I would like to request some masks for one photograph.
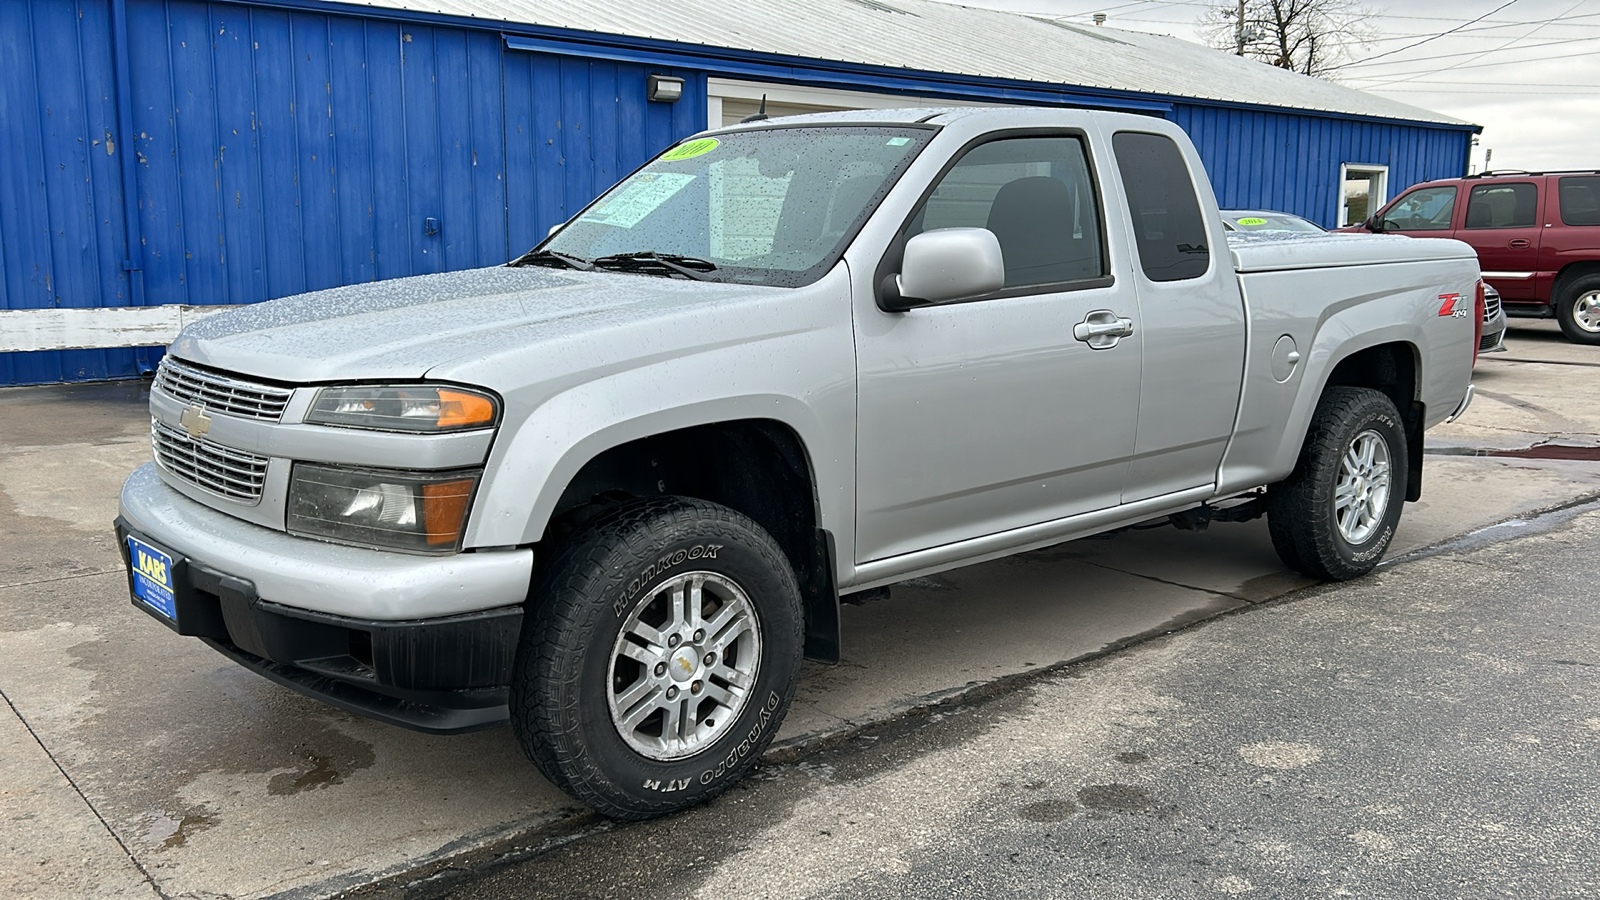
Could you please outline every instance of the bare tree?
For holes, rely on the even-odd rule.
[[[1307,75],[1331,78],[1339,64],[1350,58],[1354,49],[1369,44],[1376,33],[1370,23],[1377,12],[1354,0],[1239,0],[1216,8],[1202,22],[1202,33],[1211,46]]]

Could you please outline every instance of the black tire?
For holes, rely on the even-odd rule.
[[[636,820],[668,814],[708,800],[741,778],[769,745],[790,706],[797,683],[803,647],[803,615],[798,587],[790,564],[773,538],[752,520],[728,508],[695,499],[672,497],[624,503],[564,539],[535,575],[513,675],[510,709],[513,728],[526,754],[552,782],[608,818]],[[758,644],[738,635],[721,647],[717,634],[695,641],[692,621],[674,630],[671,618],[673,587],[684,586],[687,598],[697,577],[704,602],[699,611],[728,609],[729,621],[751,621]],[[650,653],[635,641],[624,651],[623,629],[639,630],[659,626],[662,656],[653,666],[633,661],[628,653]],[[613,694],[627,685],[649,692],[623,710],[654,710],[625,733],[613,714]],[[717,722],[730,708],[712,695],[733,696],[734,665],[748,666],[750,683],[731,721]],[[691,739],[668,732],[674,708],[680,721],[693,722]],[[668,649],[669,631],[681,641]]]
[[[1345,580],[1369,573],[1382,557],[1394,535],[1407,490],[1408,462],[1405,427],[1393,403],[1386,395],[1368,388],[1332,387],[1325,391],[1314,414],[1296,467],[1289,477],[1269,490],[1267,504],[1269,531],[1275,548],[1284,564],[1309,576],[1326,580]],[[1373,497],[1372,503],[1349,503],[1343,526],[1336,506],[1344,456],[1358,439],[1387,457],[1387,494],[1379,498],[1374,491],[1354,490],[1351,497]]]
[[[1568,280],[1561,286],[1559,295],[1555,300],[1556,317],[1565,336],[1573,342],[1593,345],[1600,344],[1600,274],[1590,274]]]

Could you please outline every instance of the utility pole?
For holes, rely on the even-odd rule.
[[[1236,15],[1236,55],[1243,56],[1245,43],[1245,22],[1246,0],[1238,0]]]

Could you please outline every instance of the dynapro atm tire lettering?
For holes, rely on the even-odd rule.
[[[699,776],[699,782],[704,786],[712,783],[734,767],[749,754],[752,748],[757,745],[768,724],[781,702],[777,693],[771,693],[764,707],[759,710],[757,721],[743,740],[729,752],[725,759],[713,770],[707,770]]]

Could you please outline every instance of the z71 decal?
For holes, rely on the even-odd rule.
[[[1445,317],[1465,318],[1469,316],[1469,312],[1464,306],[1460,307],[1461,294],[1457,293],[1437,295],[1441,303],[1438,312],[1438,316]]]

